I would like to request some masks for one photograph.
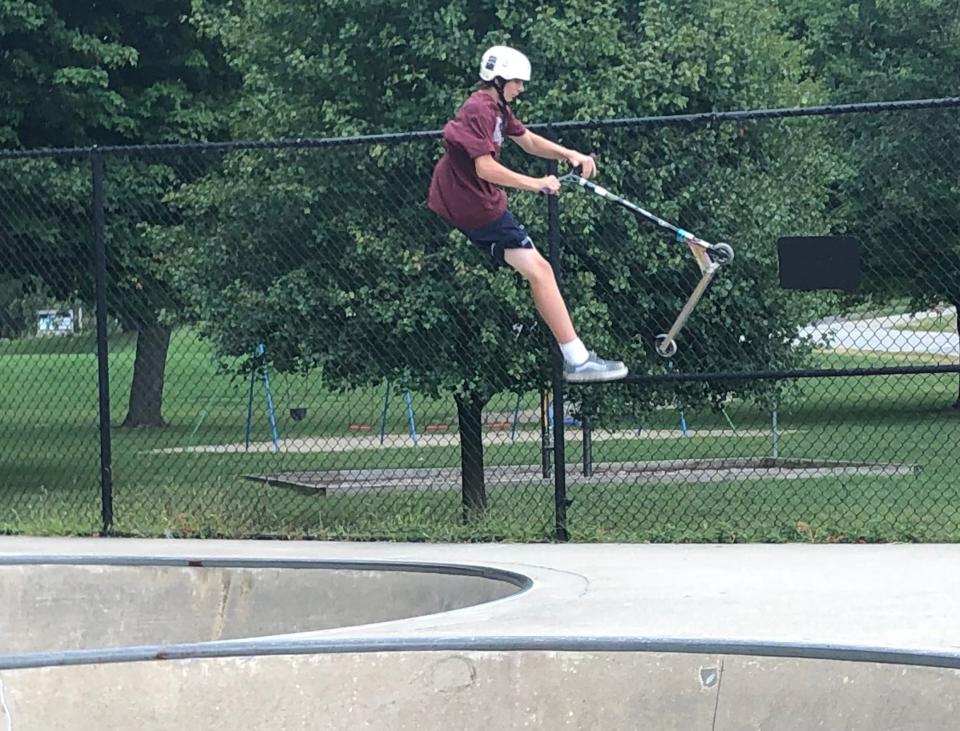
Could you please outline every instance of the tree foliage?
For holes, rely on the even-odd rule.
[[[959,189],[956,174],[960,160],[957,148],[958,109],[879,114],[837,121],[837,139],[851,174],[839,189],[838,226],[857,233],[864,241],[866,274],[863,294],[882,300],[907,296],[916,310],[941,302],[960,303],[960,219],[955,208]],[[810,49],[811,72],[835,102],[865,102],[933,98],[955,95],[960,68],[960,5],[951,0],[845,0],[828,4],[814,0],[781,0],[790,33]]]
[[[509,272],[492,273],[460,234],[449,232],[424,206],[427,182],[440,148],[435,142],[232,154],[217,175],[183,190],[177,197],[185,225],[162,233],[186,251],[182,279],[220,352],[240,357],[263,341],[278,369],[322,368],[327,384],[346,388],[393,378],[430,393],[453,393],[461,409],[481,407],[496,391],[537,387],[544,381],[548,340],[519,277]],[[453,114],[473,85],[482,48],[502,41],[521,47],[533,59],[534,77],[516,111],[527,123],[804,103],[817,92],[805,64],[805,48],[782,33],[782,18],[774,7],[736,2],[569,2],[555,8],[524,0],[399,3],[248,0],[214,4],[195,0],[195,23],[219,42],[244,85],[233,126],[235,136],[320,137],[438,128]],[[690,324],[688,367],[728,368],[790,362],[792,334],[808,309],[784,302],[770,286],[775,274],[773,237],[784,227],[814,226],[822,219],[827,187],[834,172],[829,146],[813,125],[797,125],[786,132],[766,125],[717,126],[692,132],[636,130],[616,135],[587,133],[564,141],[601,154],[602,182],[627,192],[643,191],[648,203],[693,230],[728,237],[738,245],[738,269],[714,289],[700,319]],[[662,367],[650,350],[648,335],[674,315],[697,277],[683,251],[613,212],[566,193],[561,198],[565,236],[564,287],[584,337],[597,348],[624,355],[635,368]],[[514,193],[510,203],[543,245],[546,203],[542,197]],[[509,151],[505,161],[516,168],[542,175],[544,164]],[[788,175],[788,164],[799,164],[802,175]]]
[[[200,37],[186,19],[191,6],[187,0],[138,0],[131,2],[68,3],[57,0],[0,0],[0,145],[7,147],[54,147],[175,142],[220,138],[226,133],[226,107],[236,80],[222,60],[216,41]],[[82,157],[4,162],[10,174],[0,185],[0,195],[6,202],[0,254],[8,284],[25,298],[47,297],[62,301],[76,296],[92,303],[93,289],[89,214],[91,193],[89,165]],[[170,218],[161,201],[173,184],[203,173],[170,159],[112,156],[107,165],[107,207],[111,313],[127,328],[146,333],[169,327],[162,316],[179,308],[163,262],[143,239],[144,223]],[[138,356],[127,424],[159,425],[165,347],[146,360]],[[139,394],[152,392],[147,405]]]

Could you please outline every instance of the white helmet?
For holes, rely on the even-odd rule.
[[[531,66],[527,57],[519,51],[505,46],[494,46],[485,51],[481,59],[480,72],[480,78],[485,81],[491,81],[498,77],[508,81],[513,80],[529,81],[531,74]]]

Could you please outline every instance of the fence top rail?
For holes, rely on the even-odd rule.
[[[567,130],[604,129],[643,126],[659,126],[679,124],[706,125],[725,121],[818,116],[834,116],[847,114],[889,112],[960,107],[960,97],[941,97],[941,98],[768,109],[590,120],[529,124],[530,129],[555,133]],[[0,159],[13,159],[67,157],[91,157],[95,155],[134,155],[153,152],[224,151],[263,149],[296,149],[375,144],[394,144],[441,138],[441,130],[429,130],[326,138],[301,138],[235,141],[93,146],[64,148],[10,149],[0,150]]]

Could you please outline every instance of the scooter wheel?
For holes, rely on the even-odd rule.
[[[677,353],[677,344],[675,340],[670,340],[666,347],[661,346],[667,340],[668,336],[667,334],[661,334],[655,337],[655,349],[658,355],[665,358],[671,358]]]
[[[710,248],[710,252],[712,259],[722,266],[730,263],[734,258],[734,252],[731,246],[725,243],[719,243]]]

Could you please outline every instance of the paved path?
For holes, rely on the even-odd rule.
[[[956,332],[942,332],[902,329],[923,320],[929,320],[940,316],[936,313],[922,313],[918,315],[895,315],[877,318],[859,319],[828,318],[803,328],[800,332],[801,337],[810,337],[820,346],[835,349],[878,352],[928,354],[944,356],[960,356],[960,339]],[[953,313],[952,309],[943,314],[949,316]]]
[[[382,444],[379,436],[309,437],[279,440],[280,450],[287,453],[340,452],[366,450],[424,447],[459,446],[459,433],[427,433],[419,435],[415,444],[408,434],[386,434]],[[713,437],[738,438],[770,438],[769,430],[742,429],[736,430],[710,428],[691,429],[684,434],[680,429],[651,429],[610,431],[597,429],[592,432],[593,442],[612,440],[665,440]],[[253,442],[247,447],[243,442],[218,445],[200,445],[192,447],[173,447],[151,450],[150,453],[181,453],[188,452],[225,453],[272,452],[275,448],[273,442]],[[482,434],[485,445],[539,442],[541,438],[541,431],[518,430],[514,436],[508,431],[487,431]],[[582,428],[569,425],[565,431],[567,443],[582,440]],[[790,433],[788,429],[779,434]]]

